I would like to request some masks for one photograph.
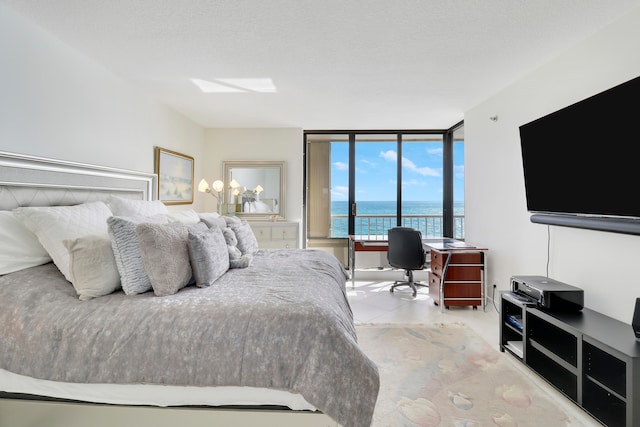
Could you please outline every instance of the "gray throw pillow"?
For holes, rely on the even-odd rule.
[[[209,227],[213,227],[214,225],[222,229],[226,228],[227,224],[223,216],[222,216],[217,213],[198,213],[199,218],[203,222]]]
[[[252,255],[256,253],[259,249],[257,240],[248,222],[243,220],[241,223],[230,224],[229,227],[235,234],[238,242],[237,245],[243,255]]]
[[[167,223],[167,216],[141,217],[126,217],[112,216],[107,220],[108,232],[111,240],[112,248],[119,274],[123,291],[128,295],[133,295],[146,292],[153,289],[143,262],[138,237],[136,233],[136,226],[141,223]]]
[[[217,226],[213,226],[208,230],[200,234],[189,232],[188,241],[188,249],[191,265],[196,281],[196,286],[201,287],[207,287],[211,285],[229,269],[229,256],[225,239],[221,230]]]
[[[189,284],[192,276],[192,270],[190,265],[188,249],[188,238],[190,229],[194,233],[201,233],[207,230],[206,224],[200,223],[189,225],[177,222],[165,224],[141,223],[136,226],[136,233],[138,237],[143,264],[150,280],[155,295],[160,296],[172,295]]]

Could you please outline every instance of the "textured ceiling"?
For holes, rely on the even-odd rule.
[[[463,113],[530,71],[579,42],[639,4],[637,0],[228,0],[0,0],[67,44],[79,50],[145,92],[206,127],[297,127],[308,129],[446,129],[463,119]],[[233,78],[271,78],[278,92],[202,93],[189,79],[216,81]]]

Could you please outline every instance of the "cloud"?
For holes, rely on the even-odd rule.
[[[382,152],[380,153],[380,157],[388,161],[392,162],[396,162],[397,160],[397,152],[393,150],[387,150],[389,151]]]
[[[440,175],[439,171],[435,169],[428,167],[419,167],[412,161],[405,157],[402,157],[402,166],[410,171],[414,172],[420,175],[425,176],[439,177]],[[380,157],[388,161],[393,162],[397,162],[397,152],[393,150],[388,150],[388,151],[380,153]]]
[[[348,200],[349,187],[347,186],[336,186],[331,189],[331,194],[332,200]]]
[[[348,164],[341,162],[337,161],[339,162],[334,162],[333,165],[337,170],[343,171],[348,170]]]

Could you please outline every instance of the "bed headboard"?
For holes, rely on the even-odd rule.
[[[155,174],[38,157],[5,152],[0,151],[0,210],[8,210],[23,206],[44,206],[73,205],[92,201],[105,200],[112,195],[143,200],[153,200],[157,194],[157,178]]]

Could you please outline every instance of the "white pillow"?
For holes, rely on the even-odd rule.
[[[109,294],[120,288],[120,278],[115,261],[110,239],[105,235],[90,235],[71,240],[67,240],[63,242],[69,253],[70,260],[69,267],[72,283],[78,295],[80,300],[87,300]]]
[[[12,211],[0,211],[0,275],[6,274],[50,262],[51,258],[38,240],[35,234],[25,227],[21,221],[17,219]]]
[[[143,216],[147,217],[159,214],[167,214],[168,211],[164,203],[158,200],[154,201],[140,200],[122,198],[122,197],[113,196],[108,200],[108,204],[114,216]]]
[[[172,212],[167,214],[168,222],[180,222],[186,224],[194,224],[200,222],[200,218],[198,214],[193,210],[181,210],[183,211]]]
[[[254,201],[255,212],[260,213],[267,213],[271,212],[271,210],[269,206],[263,202],[261,201],[256,201],[255,203]]]
[[[71,240],[86,235],[107,235],[107,219],[111,216],[111,212],[105,203],[98,201],[72,206],[38,207],[22,207],[14,209],[15,216],[22,221],[24,225],[32,231],[53,260],[55,264],[68,281],[72,282],[69,270],[69,254],[63,243],[64,240]]]

